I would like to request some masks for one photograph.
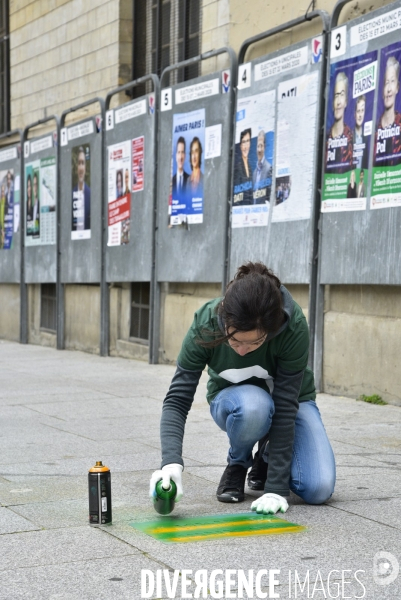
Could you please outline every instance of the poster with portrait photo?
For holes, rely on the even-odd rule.
[[[41,221],[40,230],[40,243],[43,245],[51,245],[56,244],[56,203],[57,185],[56,156],[40,159],[40,217]]]
[[[25,165],[25,246],[50,245],[56,244],[56,205],[57,183],[56,157],[53,156],[45,158],[39,159]]]
[[[13,234],[15,230],[14,218],[15,212],[15,206],[19,204],[19,179],[16,183],[13,168],[5,170],[0,170],[0,249],[5,250],[9,250],[12,248],[13,238]]]
[[[235,142],[234,173],[232,208],[232,228],[259,226],[267,226],[272,184],[274,145],[275,90],[240,99],[237,104]]]
[[[72,148],[71,153],[72,187],[72,213],[71,236],[71,240],[91,239],[91,171],[90,167],[91,163],[91,155],[90,144],[82,144]]]
[[[401,104],[400,81],[401,43],[397,42],[382,49],[380,53],[380,72],[377,99],[377,107],[375,127],[370,208],[375,209],[386,208],[394,206],[401,206]]]
[[[116,246],[128,244],[130,236],[131,192],[135,184],[131,182],[131,169],[132,165],[131,160],[131,139],[108,147],[108,246]]]
[[[174,114],[173,119],[172,151],[171,170],[171,180],[169,200],[169,226],[203,223],[204,179],[205,120],[205,109],[203,108],[188,113]]]
[[[40,160],[35,161],[25,165],[25,239],[26,245],[33,245],[40,244],[40,227],[41,223],[40,204],[40,188],[39,184],[40,180]]]
[[[314,167],[316,151],[316,125],[318,106],[318,71],[282,82],[278,86],[276,146],[275,183],[275,201],[273,210],[272,221],[276,222],[306,219],[310,219],[313,196]]]
[[[372,132],[372,122],[375,90],[378,82],[378,73],[377,50],[369,53],[331,65],[325,153],[325,169],[322,208],[322,212],[336,212],[362,210],[366,210],[366,201],[369,164],[368,163]]]
[[[141,136],[132,140],[132,190],[134,193],[139,191],[143,191],[144,187],[144,136]]]

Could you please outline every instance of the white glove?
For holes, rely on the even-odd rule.
[[[271,493],[266,493],[252,503],[251,508],[254,511],[258,513],[270,514],[274,514],[279,511],[285,513],[289,506],[287,500],[279,495]]]
[[[168,489],[170,485],[170,480],[174,481],[177,487],[176,502],[177,502],[181,499],[183,495],[182,480],[182,476],[183,466],[180,464],[175,464],[175,463],[166,465],[160,470],[156,470],[152,475],[150,481],[150,485],[149,494],[152,499],[156,496],[156,484],[160,479],[164,480],[162,484],[165,489]]]

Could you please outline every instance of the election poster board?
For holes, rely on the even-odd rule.
[[[107,191],[106,167],[102,164],[103,152],[103,129],[104,119],[102,102],[96,98],[92,104],[100,104],[100,113],[79,122],[70,122],[76,109],[72,108],[62,114],[60,126],[60,147],[59,151],[60,195],[59,207],[60,211],[59,243],[60,247],[59,262],[60,284],[79,283],[99,283],[101,279],[102,254],[100,250],[102,242],[103,214],[103,198]]]
[[[321,238],[319,257],[320,258],[320,284],[370,284],[399,285],[401,281],[401,254],[398,250],[399,231],[401,226],[401,148],[400,123],[401,101],[399,92],[401,51],[400,35],[401,27],[401,9],[394,3],[368,13],[332,29],[330,47],[329,82],[327,93],[325,140],[325,163],[322,170],[322,215],[320,224]],[[345,126],[352,132],[352,162],[350,157]],[[336,106],[336,96],[344,95],[344,107]],[[348,78],[348,96],[343,86]],[[336,127],[336,109],[338,122],[343,128]],[[359,126],[359,137],[355,133]]]
[[[220,283],[225,280],[228,228],[229,202],[231,195],[231,153],[233,134],[233,104],[234,94],[231,65],[236,62],[231,48],[223,48],[215,51],[199,61],[214,59],[212,55],[226,55],[221,62],[225,68],[218,71],[206,70],[208,74],[170,85],[176,78],[171,75],[172,70],[181,69],[180,62],[165,70],[160,80],[160,104],[158,150],[158,180],[157,190],[155,264],[156,282],[191,282]],[[199,73],[204,68],[199,65]]]
[[[235,115],[235,134],[231,222],[231,237],[229,263],[230,279],[237,268],[244,260],[263,260],[287,283],[309,283],[311,279],[311,257],[314,234],[314,216],[320,204],[317,189],[319,155],[317,148],[322,116],[321,103],[323,84],[322,71],[325,37],[320,35],[243,63],[238,66],[238,88]]]
[[[20,282],[21,272],[21,198],[21,191],[22,183],[20,174],[21,170],[21,140],[18,135],[19,139],[9,145],[0,146],[0,282],[5,283],[16,283]]]
[[[21,167],[21,183],[24,191],[22,199],[21,216],[24,234],[23,238],[24,250],[23,256],[24,266],[24,276],[26,284],[41,283],[55,283],[57,275],[57,237],[58,155],[58,130],[53,131],[50,135],[27,139],[29,134],[36,125],[25,128],[23,147],[23,163]]]
[[[107,282],[147,282],[151,280],[154,257],[154,214],[156,179],[155,174],[156,163],[155,156],[157,129],[156,91],[158,87],[158,78],[154,75],[149,75],[148,81],[154,91],[133,100],[111,107],[120,93],[119,88],[110,92],[106,98],[105,129],[105,147],[104,168],[106,175],[105,214],[106,218],[105,255],[105,274]]]

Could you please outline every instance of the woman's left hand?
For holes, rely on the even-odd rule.
[[[283,497],[279,495],[271,493],[267,493],[262,496],[253,502],[251,506],[252,511],[256,511],[257,513],[270,514],[274,514],[279,511],[285,513],[289,506],[287,500]]]

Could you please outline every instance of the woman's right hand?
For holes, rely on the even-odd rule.
[[[153,499],[156,495],[156,485],[161,478],[163,481],[163,487],[168,488],[170,484],[170,480],[174,481],[177,487],[177,492],[175,500],[177,502],[183,497],[182,477],[183,465],[173,463],[166,465],[161,469],[155,471],[152,475],[150,481],[149,496]]]

